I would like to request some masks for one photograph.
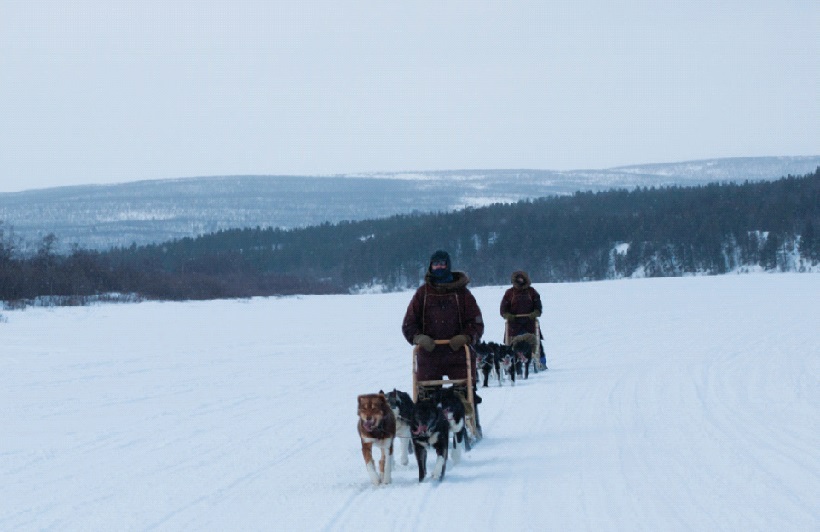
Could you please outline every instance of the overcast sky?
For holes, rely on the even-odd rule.
[[[209,175],[260,174],[327,174],[384,171],[483,168],[578,169],[720,157],[820,154],[820,3],[816,0],[645,1],[577,0],[558,1],[406,0],[191,0],[1,0],[0,5],[0,192],[64,185]]]

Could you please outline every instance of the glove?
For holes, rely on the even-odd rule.
[[[529,318],[531,319],[535,319],[540,317],[542,313],[541,311],[537,309],[530,313],[529,314]]]
[[[413,344],[420,346],[428,352],[432,352],[435,348],[435,342],[429,335],[419,334],[413,337]]]
[[[469,343],[472,339],[467,335],[461,334],[453,337],[449,340],[449,345],[453,351],[457,351],[459,349],[463,348],[465,344]]]
[[[502,314],[502,316],[506,321],[511,322],[515,320],[515,315],[510,313],[506,313]]]

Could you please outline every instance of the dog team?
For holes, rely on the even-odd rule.
[[[424,283],[415,293],[407,309],[402,325],[402,333],[415,350],[414,377],[420,381],[467,379],[467,356],[471,357],[472,380],[475,384],[478,366],[483,371],[483,387],[488,387],[489,376],[494,372],[500,386],[505,372],[514,384],[516,372],[528,378],[531,361],[535,372],[546,367],[538,320],[542,311],[540,296],[533,287],[526,272],[518,270],[512,274],[512,286],[504,293],[499,312],[506,322],[504,344],[480,341],[484,328],[482,316],[475,299],[467,287],[470,280],[464,272],[451,270],[450,255],[440,249],[431,256]],[[420,483],[427,477],[427,456],[429,451],[435,451],[436,461],[430,476],[438,481],[444,478],[448,457],[458,464],[462,451],[469,450],[470,441],[465,420],[470,417],[479,436],[481,432],[477,406],[482,399],[474,394],[474,404],[466,400],[466,390],[436,386],[426,389],[415,404],[408,393],[396,390],[358,396],[358,427],[366,469],[371,482],[375,485],[391,483],[394,443],[398,437],[401,465],[407,465],[410,451],[416,456]],[[377,470],[373,455],[374,445],[382,452]]]

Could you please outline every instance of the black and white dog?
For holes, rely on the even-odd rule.
[[[453,387],[440,389],[437,394],[437,403],[447,419],[453,444],[453,452],[452,459],[454,464],[458,464],[460,460],[462,451],[470,450],[468,446],[469,444],[466,425],[466,414],[465,399]]]
[[[481,370],[483,375],[483,387],[488,387],[489,376],[494,371],[500,387],[502,384],[502,378],[500,361],[501,345],[494,342],[487,342],[481,341],[476,345],[477,365]]]
[[[411,439],[411,431],[410,427],[415,408],[415,404],[408,393],[395,389],[386,394],[387,401],[396,419],[396,437],[399,438],[400,462],[403,466],[409,463],[408,452],[413,452],[413,445]]]
[[[512,350],[511,346],[501,344],[498,347],[497,356],[503,373],[510,377],[512,387],[515,386],[517,369],[520,365],[517,361],[516,357]]]
[[[449,441],[449,423],[443,411],[433,399],[423,399],[416,403],[413,417],[411,421],[411,435],[419,471],[419,482],[422,482],[427,475],[427,468],[426,464],[428,449],[434,449],[437,455],[435,465],[432,474],[433,479],[443,480],[446,469],[446,461],[448,457]]]

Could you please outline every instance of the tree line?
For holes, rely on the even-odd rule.
[[[136,294],[146,298],[178,300],[269,295],[341,293],[375,285],[391,290],[418,286],[430,255],[436,248],[450,251],[455,268],[467,271],[475,286],[507,283],[512,270],[526,269],[535,282],[563,282],[639,276],[677,276],[689,274],[719,274],[745,267],[797,272],[820,262],[820,242],[816,233],[820,220],[820,168],[805,176],[788,176],[776,181],[578,193],[444,213],[398,215],[382,219],[329,224],[290,230],[260,227],[225,230],[193,238],[185,238],[162,243],[98,251],[75,248],[68,254],[54,253],[55,235],[47,235],[33,255],[21,256],[11,230],[0,229],[0,300],[13,301],[45,296],[86,297],[110,293]]]

